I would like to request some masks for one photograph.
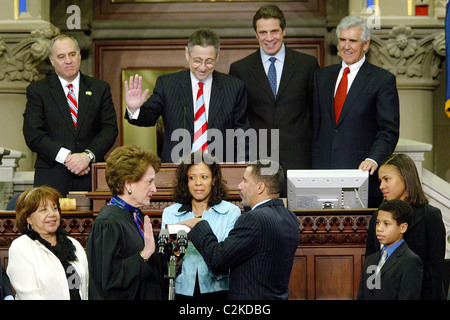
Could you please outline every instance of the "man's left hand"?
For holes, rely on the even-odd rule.
[[[89,157],[86,153],[82,152],[83,153],[78,153],[70,154],[67,158],[65,164],[68,170],[77,175],[81,176],[87,174],[90,170],[90,165],[89,167],[90,161],[91,161]]]
[[[374,161],[370,160],[365,160],[361,162],[358,168],[364,171],[369,171],[370,176],[371,175],[374,173],[378,166],[377,165]]]

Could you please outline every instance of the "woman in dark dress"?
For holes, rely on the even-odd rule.
[[[87,244],[87,252],[90,273],[89,292],[89,299],[145,300],[150,299],[163,299],[165,295],[163,262],[155,251],[155,239],[149,217],[144,215],[139,208],[149,205],[152,194],[156,192],[155,181],[155,174],[160,170],[160,158],[151,152],[135,145],[128,145],[114,149],[108,158],[106,164],[106,180],[113,196],[109,204],[102,208],[91,229]]]
[[[423,190],[415,164],[411,158],[404,154],[394,154],[380,166],[378,173],[380,181],[380,188],[383,194],[384,200],[401,199],[407,202],[412,206],[414,215],[412,220],[405,233],[404,238],[409,248],[412,250],[421,258],[423,266],[423,276],[421,294],[421,299],[428,300],[434,300],[445,299],[445,295],[443,283],[443,270],[445,255],[445,227],[442,218],[441,211],[437,208],[430,205]],[[366,256],[381,249],[380,244],[376,236],[376,219],[377,213],[375,212],[370,221],[366,249]]]

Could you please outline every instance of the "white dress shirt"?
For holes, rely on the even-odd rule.
[[[282,73],[285,59],[285,46],[283,42],[282,47],[278,53],[276,55],[272,56],[268,54],[260,47],[260,50],[261,58],[264,68],[266,75],[268,74],[268,71],[271,64],[270,58],[275,56],[276,60],[275,63],[274,63],[277,75],[277,91],[275,92],[278,92],[279,87]]]

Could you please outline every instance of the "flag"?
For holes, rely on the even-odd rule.
[[[445,32],[446,54],[446,86],[445,107],[445,111],[448,117],[450,117],[450,1],[449,1],[446,6],[445,28]]]

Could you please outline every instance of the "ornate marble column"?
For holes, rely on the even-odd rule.
[[[391,72],[396,75],[400,101],[400,137],[432,144],[433,140],[433,91],[441,84],[436,79],[441,71],[441,63],[445,53],[445,40],[443,30],[438,30],[425,34],[421,34],[409,26],[400,25],[382,31],[372,36],[371,46],[367,55],[369,61]]]
[[[21,161],[21,170],[33,170],[33,158],[31,152],[26,145],[22,134],[23,114],[26,103],[26,87],[32,82],[38,79],[43,70],[40,69],[40,65],[48,56],[50,39],[59,33],[59,29],[52,25],[49,21],[49,0],[35,0],[27,2],[27,12],[22,12],[18,19],[14,19],[14,5],[2,3],[2,13],[0,17],[0,135],[0,147],[18,150],[28,155]]]
[[[441,64],[445,57],[445,37],[444,33],[445,1],[441,0],[432,0],[418,3],[412,0],[393,1],[381,0],[375,1],[379,6],[375,8],[365,9],[363,1],[349,0],[349,14],[366,16],[372,23],[374,28],[371,32],[371,44],[367,53],[368,60],[372,63],[390,71],[396,75],[400,101],[400,137],[433,145],[433,110],[435,104],[433,100],[433,93],[441,84],[437,79],[442,70]],[[415,16],[415,5],[427,4],[428,16]],[[425,157],[424,167],[433,171],[433,152],[428,152]]]

